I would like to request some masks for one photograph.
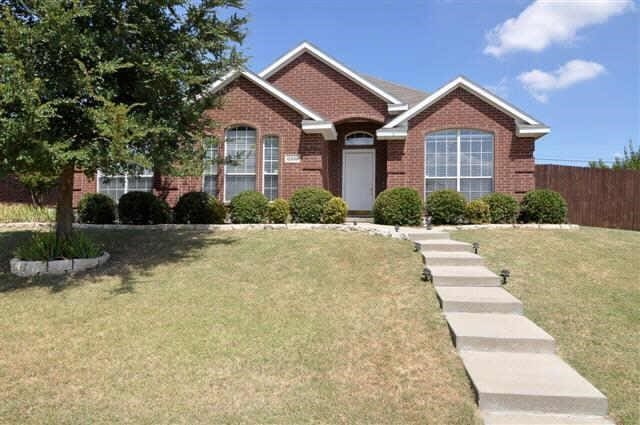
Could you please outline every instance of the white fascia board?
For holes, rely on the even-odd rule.
[[[332,122],[326,121],[322,121],[302,120],[302,129],[305,133],[310,134],[321,134],[325,140],[337,140],[337,132]]]
[[[407,135],[407,130],[402,128],[394,129],[389,129],[381,128],[376,131],[376,138],[379,140],[402,140],[406,139]]]
[[[401,101],[369,82],[353,71],[333,58],[321,51],[311,44],[305,41],[278,59],[258,74],[262,78],[267,79],[283,67],[285,66],[304,52],[308,52],[323,62],[379,97],[390,103],[397,105],[404,104]]]
[[[409,109],[409,105],[407,104],[388,104],[388,113],[394,115],[407,111]]]
[[[392,128],[410,119],[455,89],[461,87],[473,94],[474,94],[501,110],[515,118],[523,121],[527,124],[534,125],[540,125],[538,121],[501,99],[476,84],[461,76],[460,76],[445,85],[416,105],[394,119],[384,126],[384,128]]]
[[[210,88],[206,92],[211,94],[222,89],[240,76],[243,76],[263,89],[295,110],[315,121],[323,121],[323,118],[314,112],[304,106],[257,75],[245,70],[235,70],[230,72],[210,86]]]
[[[519,137],[540,137],[545,135],[550,132],[550,128],[544,125],[528,125],[520,122],[516,122],[516,135]]]

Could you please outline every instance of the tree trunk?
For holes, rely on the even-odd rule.
[[[66,239],[70,237],[72,231],[73,215],[73,208],[72,203],[73,199],[74,165],[67,165],[63,170],[60,180],[56,213],[56,235],[57,239]]]

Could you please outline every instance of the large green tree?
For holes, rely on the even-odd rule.
[[[74,170],[79,169],[93,177],[98,169],[108,173],[132,172],[144,166],[166,174],[191,173],[202,166],[203,145],[211,142],[205,135],[205,128],[211,125],[202,112],[213,106],[216,98],[204,95],[208,86],[231,69],[242,65],[244,59],[238,50],[244,38],[246,19],[241,14],[243,0],[0,0],[0,173],[59,179],[59,197],[57,204],[56,230],[59,237],[67,237],[71,233],[73,216],[72,203]]]

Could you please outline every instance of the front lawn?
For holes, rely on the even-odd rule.
[[[0,405],[0,424],[87,423],[205,424],[220,423],[381,423],[476,424],[474,397],[452,344],[432,288],[419,280],[421,261],[408,242],[364,235],[325,231],[264,231],[224,233],[117,231],[92,233],[113,256],[106,268],[72,278],[20,279],[8,274],[8,259],[17,242],[29,238],[29,232],[0,232],[0,387],[3,393]]]
[[[583,228],[577,231],[525,230],[521,229],[462,231],[453,234],[454,238],[469,242],[476,241],[480,242],[480,254],[485,257],[488,265],[495,273],[506,267],[512,274],[506,289],[523,301],[526,315],[556,338],[560,355],[609,397],[610,413],[620,424],[637,425],[640,421],[640,232],[590,228]]]

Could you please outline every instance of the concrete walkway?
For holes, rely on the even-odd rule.
[[[608,417],[607,398],[569,365],[556,355],[554,338],[524,316],[522,303],[501,287],[501,278],[484,266],[482,257],[474,253],[471,244],[450,240],[448,233],[435,230],[418,232],[414,230],[406,233],[421,253],[425,267],[425,275],[430,277],[434,285],[454,341],[475,390],[483,419],[486,425],[610,425],[614,424]]]

